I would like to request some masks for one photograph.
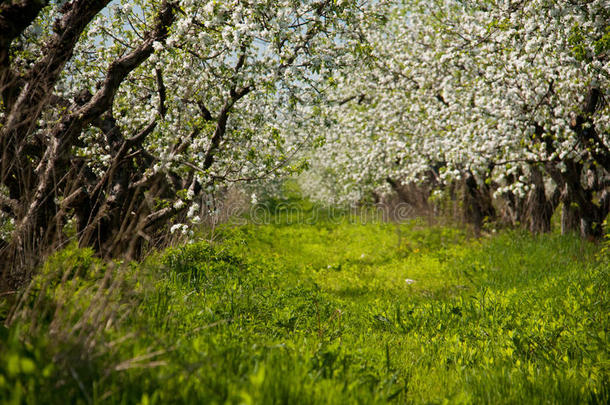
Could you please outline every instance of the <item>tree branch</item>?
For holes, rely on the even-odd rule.
[[[13,102],[12,97],[16,81],[16,77],[10,67],[10,48],[13,40],[19,36],[34,20],[48,1],[32,0],[22,0],[17,2],[9,2],[0,5],[0,90],[4,104],[9,109]]]
[[[165,103],[166,97],[166,88],[163,81],[163,78],[161,69],[156,68],[155,71],[157,86],[158,91],[159,95],[159,101],[158,110],[161,117],[165,118],[167,110]]]

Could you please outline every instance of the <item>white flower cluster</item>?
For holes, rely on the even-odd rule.
[[[471,1],[438,0],[433,2],[421,1],[389,1],[376,4],[377,17],[364,20],[351,44],[353,59],[343,71],[333,77],[336,104],[325,111],[330,126],[318,129],[329,140],[318,151],[314,166],[319,178],[330,173],[328,181],[308,186],[315,194],[323,187],[343,192],[343,198],[349,199],[382,187],[388,177],[406,182],[424,179],[432,167],[442,167],[438,180],[445,181],[459,179],[464,172],[484,173],[493,165],[495,178],[501,185],[506,174],[518,168],[525,173],[530,163],[570,159],[580,160],[590,152],[570,126],[572,118],[581,113],[589,89],[594,86],[607,91],[610,87],[610,37],[608,33],[610,2],[606,0],[581,2],[544,0],[518,1],[503,0]],[[610,103],[606,103],[591,117],[604,146],[610,149]],[[504,186],[514,188],[521,194],[528,190],[521,181]]]
[[[132,72],[122,84],[114,100],[112,115],[123,134],[132,137],[156,119],[156,127],[141,146],[151,164],[144,172],[145,176],[182,177],[200,185],[201,193],[211,193],[229,183],[260,181],[302,170],[304,153],[315,139],[313,127],[317,125],[320,108],[328,94],[323,91],[334,70],[344,64],[349,50],[344,47],[342,27],[352,24],[363,1],[335,2],[280,0],[180,0],[175,22],[164,39],[152,42],[152,53],[144,63]],[[80,41],[56,88],[70,98],[84,88],[95,94],[112,63],[136,47],[154,23],[159,2],[120,0],[94,18]],[[109,168],[113,155],[101,131],[94,127],[84,132],[76,152],[100,176]],[[174,210],[184,210],[187,223],[199,223],[203,213],[193,187],[185,192],[166,201]],[[172,232],[185,231],[180,224],[172,226]],[[165,90],[161,95],[159,77]]]

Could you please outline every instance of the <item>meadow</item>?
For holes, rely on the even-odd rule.
[[[198,241],[153,254],[143,263],[103,263],[90,250],[70,247],[49,258],[41,273],[20,297],[2,302],[0,316],[12,326],[0,326],[0,401],[4,403],[50,404],[83,403],[154,404],[167,403],[256,404],[487,403],[491,404],[556,403],[609,403],[610,395],[608,247],[553,233],[535,237],[523,231],[507,230],[475,239],[457,227],[430,225],[417,219],[401,224],[354,221],[348,215],[338,219],[319,218],[315,223],[291,223],[281,219],[272,224],[227,225],[198,236]]]

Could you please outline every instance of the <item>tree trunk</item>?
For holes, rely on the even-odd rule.
[[[536,166],[530,166],[530,183],[532,187],[528,195],[526,203],[527,223],[529,231],[534,234],[547,233],[551,231],[551,218],[555,208],[550,200],[546,196],[544,181],[541,171]]]
[[[573,206],[567,203],[562,204],[561,221],[561,232],[563,236],[570,233],[575,233],[580,232],[580,224],[579,211],[577,206]]]
[[[495,210],[493,206],[489,187],[486,185],[479,187],[475,177],[472,173],[468,172],[466,176],[464,184],[465,188],[464,201],[464,217],[467,223],[472,224],[476,236],[480,236],[484,223],[489,220],[495,218]]]
[[[501,196],[505,205],[502,208],[500,214],[502,222],[513,227],[521,226],[523,221],[524,221],[526,209],[526,199],[517,195],[511,190],[504,192]],[[507,176],[507,181],[508,185],[513,185],[516,181],[516,179],[522,175],[522,171],[520,170],[515,174],[511,174]]]
[[[386,180],[402,202],[407,204],[413,208],[418,215],[427,215],[430,211],[428,200],[430,193],[429,188],[424,184],[422,185],[413,183],[401,184],[397,181],[388,177]]]
[[[132,216],[128,208],[133,198],[128,190],[130,181],[140,178],[147,166],[134,164],[134,158],[124,158],[131,152],[137,153],[142,142],[154,128],[154,122],[138,134],[126,139],[118,131],[111,118],[114,97],[120,85],[132,71],[143,63],[154,51],[153,43],[164,39],[175,18],[176,5],[164,0],[160,6],[155,24],[142,38],[141,43],[111,63],[95,94],[82,91],[77,95],[73,104],[53,94],[53,88],[65,66],[72,56],[76,44],[89,23],[107,4],[109,0],[74,0],[64,5],[54,26],[54,34],[50,38],[41,56],[19,82],[10,81],[11,95],[5,92],[6,86],[2,88],[6,114],[0,124],[0,143],[2,155],[0,167],[0,185],[6,185],[9,192],[9,205],[14,206],[10,213],[16,224],[9,241],[2,243],[0,271],[4,284],[18,284],[27,279],[43,257],[62,243],[64,223],[72,209],[78,221],[79,235],[84,235],[88,242],[102,254],[124,220]],[[73,148],[79,146],[80,133],[91,125],[101,127],[114,159],[102,175],[95,175],[84,162],[73,156]],[[3,53],[16,33],[3,31],[0,35],[0,85],[4,85],[14,74]],[[36,122],[43,112],[52,112],[58,119],[43,133]],[[0,29],[12,22],[0,16]],[[40,5],[45,2],[24,2],[18,4]],[[0,13],[13,6],[1,5]],[[14,29],[26,28],[25,23]],[[102,129],[104,121],[111,123]],[[95,236],[88,232],[92,228]]]
[[[585,188],[581,180],[583,164],[572,160],[567,160],[563,162],[565,166],[564,170],[561,170],[554,165],[547,165],[547,169],[556,183],[562,188],[561,201],[564,206],[565,213],[562,219],[562,231],[566,232],[573,231],[577,231],[583,239],[597,240],[603,236],[603,229],[602,224],[608,214],[610,207],[608,200],[610,194],[607,189],[601,190],[601,195],[598,203],[594,203],[594,190]]]

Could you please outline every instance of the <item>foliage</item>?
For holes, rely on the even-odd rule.
[[[608,403],[610,363],[608,348],[609,303],[608,262],[597,258],[598,247],[570,236],[548,235],[536,237],[515,230],[482,240],[467,239],[463,232],[452,228],[429,228],[416,221],[401,225],[402,239],[397,238],[395,225],[383,223],[360,224],[345,216],[306,224],[249,225],[220,229],[220,243],[203,242],[172,248],[142,264],[121,267],[122,282],[114,288],[99,286],[110,264],[102,265],[86,251],[70,248],[53,257],[34,285],[44,285],[45,276],[55,280],[53,289],[31,289],[23,306],[9,329],[3,327],[0,351],[0,399],[15,403],[151,403],[375,403],[398,402],[421,403]],[[99,305],[119,308],[120,317],[108,313],[98,318],[99,327],[59,336],[52,328],[59,316],[70,320],[73,330]],[[61,304],[61,310],[32,326],[35,304],[40,298]],[[60,275],[49,270],[64,268],[78,283],[57,282]],[[105,290],[109,300],[95,303],[95,291]],[[95,346],[83,345],[93,338]]]

